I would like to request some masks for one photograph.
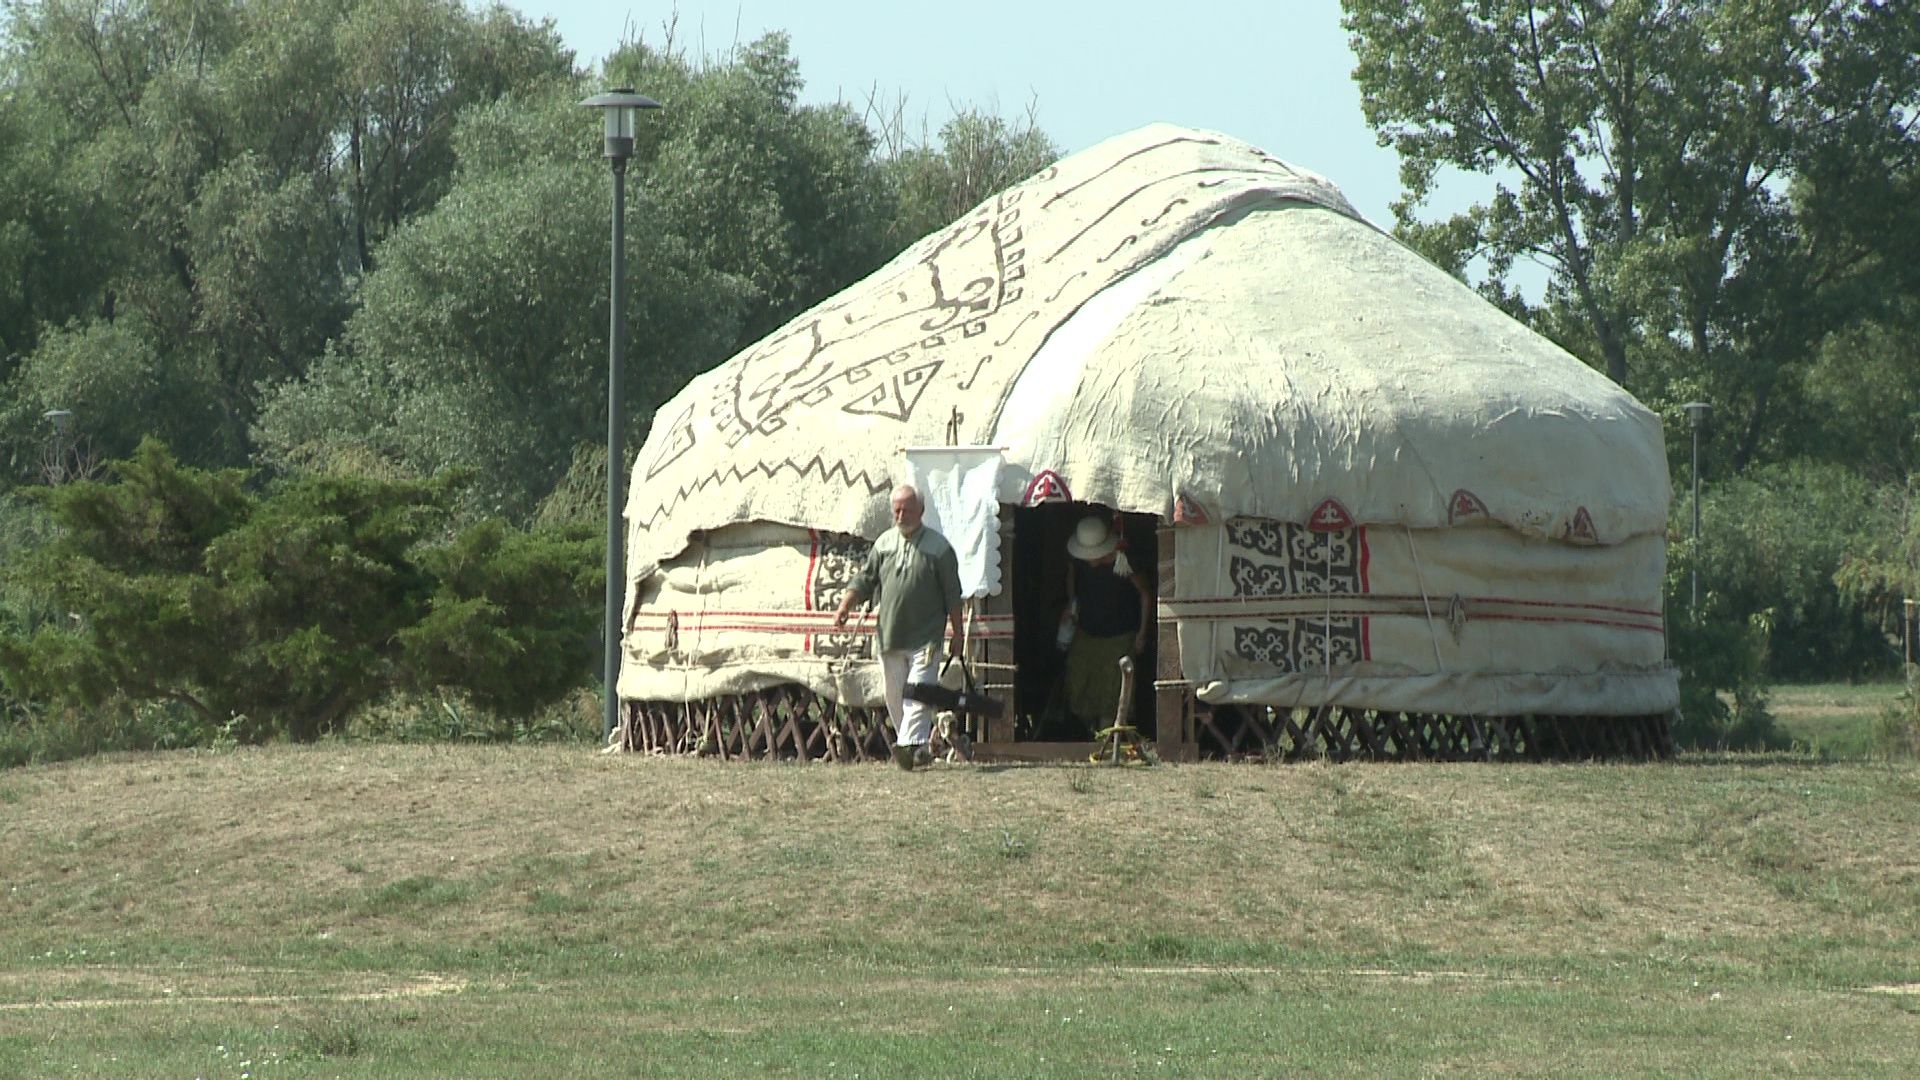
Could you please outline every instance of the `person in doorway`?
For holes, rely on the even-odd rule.
[[[893,491],[890,502],[895,527],[877,539],[835,613],[835,628],[844,628],[856,603],[872,599],[876,608],[876,627],[883,674],[886,705],[896,732],[895,760],[904,770],[933,761],[929,743],[934,710],[925,702],[905,698],[904,691],[908,683],[934,683],[937,678],[943,620],[950,629],[955,652],[961,644],[963,606],[956,551],[942,534],[922,523],[924,504],[913,486],[902,484]]]
[[[1118,662],[1124,657],[1144,655],[1151,596],[1144,577],[1118,565],[1119,538],[1100,515],[1080,519],[1066,546],[1072,559],[1068,583],[1068,608],[1064,618],[1072,621],[1072,638],[1067,651],[1065,684],[1068,712],[1091,733],[1114,725],[1122,683]]]

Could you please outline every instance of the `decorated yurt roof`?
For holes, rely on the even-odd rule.
[[[1359,217],[1328,181],[1224,135],[1157,124],[1105,141],[1011,188],[692,383],[661,411],[635,466],[628,506],[631,582],[680,552],[695,531],[759,520],[871,536],[886,527],[886,491],[901,478],[904,448],[953,442],[1003,448],[1002,501],[1016,502],[1034,478],[1051,473],[1078,499],[1160,516],[1255,517],[1304,523],[1317,514],[1420,529],[1487,519],[1529,535],[1608,545],[1664,529],[1670,492],[1658,420],[1624,391]]]

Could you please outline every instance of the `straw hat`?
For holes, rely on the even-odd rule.
[[[1118,539],[1111,532],[1106,522],[1097,516],[1091,516],[1081,519],[1076,525],[1074,535],[1067,541],[1067,550],[1073,557],[1088,561],[1096,560],[1114,552],[1118,546]]]

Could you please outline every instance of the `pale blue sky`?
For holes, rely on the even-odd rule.
[[[979,0],[940,5],[901,0],[702,0],[508,0],[531,19],[551,18],[583,66],[593,68],[624,35],[658,44],[677,10],[677,39],[692,54],[714,54],[778,28],[790,33],[809,101],[892,102],[904,96],[911,128],[937,130],[955,101],[1018,117],[1032,100],[1041,126],[1068,153],[1152,121],[1166,121],[1225,132],[1333,180],[1368,219],[1390,227],[1389,203],[1398,195],[1397,155],[1377,145],[1364,121],[1350,73],[1353,63],[1336,0],[1238,0],[1146,3],[1141,0]]]

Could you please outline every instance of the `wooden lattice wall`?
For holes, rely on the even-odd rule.
[[[629,751],[716,756],[726,759],[820,760],[846,762],[889,760],[895,734],[885,709],[841,705],[798,685],[783,685],[760,691],[693,702],[651,701],[623,701],[623,727],[615,733],[616,742]],[[932,746],[937,753],[948,750],[943,733],[936,724]]]
[[[1670,757],[1674,750],[1667,716],[1540,716],[1490,717],[1423,714],[1336,707],[1282,709],[1256,705],[1198,706],[1193,721],[1200,757],[1289,761],[1322,760],[1467,761],[1655,760]]]
[[[1254,705],[1195,705],[1191,707],[1194,756],[1207,759],[1285,761],[1328,760],[1460,761],[1649,760],[1671,757],[1673,746],[1667,716],[1612,717],[1574,716],[1473,717],[1392,712],[1334,707],[1278,709]],[[625,703],[623,728],[615,735],[627,750],[744,759],[858,762],[888,760],[894,734],[884,709],[842,706],[795,684],[751,693],[688,703],[655,701]],[[990,758],[996,747],[991,739],[974,751]],[[943,735],[936,725],[934,750],[946,751]]]

